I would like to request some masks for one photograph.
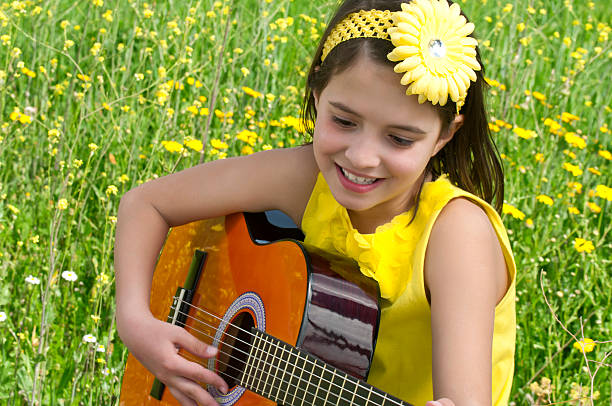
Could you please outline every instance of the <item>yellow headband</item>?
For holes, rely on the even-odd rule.
[[[469,36],[474,31],[474,25],[461,16],[458,4],[448,5],[447,0],[414,0],[410,3],[401,3],[402,11],[395,12],[376,10],[363,10],[350,14],[332,29],[324,44],[321,60],[322,64],[334,46],[354,38],[379,38],[391,41],[396,48],[386,57],[393,62],[399,62],[394,68],[395,72],[404,74],[400,83],[407,86],[406,95],[418,95],[420,104],[428,100],[433,104],[445,105],[449,97],[457,106],[457,114],[464,104],[470,82],[477,79],[475,71],[482,69],[476,58],[477,40]]]

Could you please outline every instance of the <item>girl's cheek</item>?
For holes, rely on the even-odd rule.
[[[334,128],[330,125],[323,125],[318,126],[313,138],[313,142],[318,150],[323,153],[331,153],[337,151],[337,149],[342,147],[343,141],[343,137],[339,134],[336,133]]]

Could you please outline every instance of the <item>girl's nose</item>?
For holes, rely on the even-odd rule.
[[[345,155],[355,169],[373,168],[379,166],[380,162],[380,159],[376,142],[375,137],[361,134],[356,136],[355,137],[345,151]]]

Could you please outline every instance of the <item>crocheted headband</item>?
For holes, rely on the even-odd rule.
[[[393,62],[400,62],[393,67],[395,72],[404,73],[400,84],[407,86],[406,95],[418,95],[419,104],[428,100],[433,104],[446,105],[449,96],[456,105],[458,114],[465,101],[471,81],[477,81],[475,71],[482,69],[476,58],[477,40],[469,36],[474,31],[474,24],[468,22],[460,13],[460,7],[456,3],[449,6],[447,0],[414,0],[410,3],[401,3],[401,11],[363,10],[350,14],[334,27],[324,43],[321,60],[322,64],[334,47],[343,42],[356,38],[379,38],[391,41],[396,48],[386,57]]]

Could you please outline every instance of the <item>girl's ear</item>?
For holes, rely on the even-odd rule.
[[[460,114],[456,115],[449,125],[447,130],[445,132],[441,133],[436,143],[432,156],[435,156],[453,137],[456,132],[460,129],[464,122],[464,115]]]

